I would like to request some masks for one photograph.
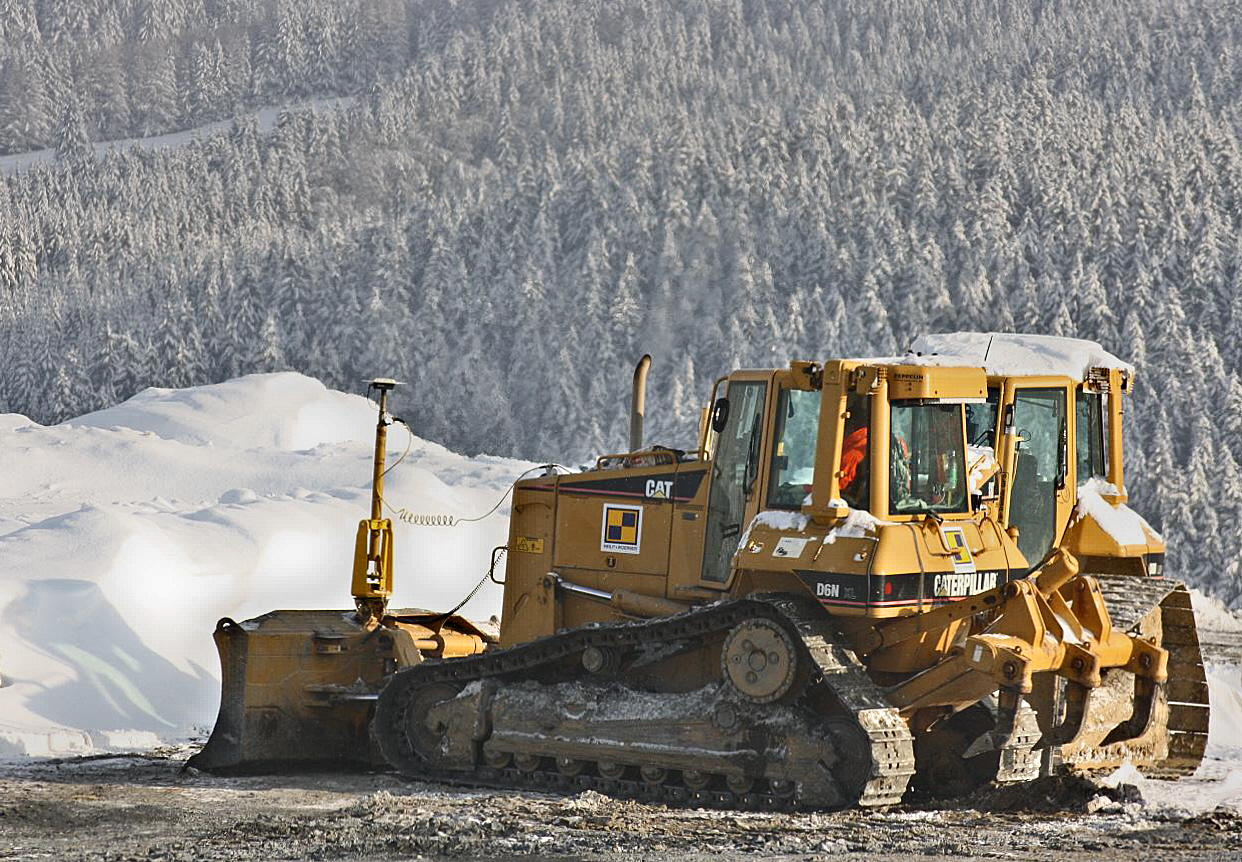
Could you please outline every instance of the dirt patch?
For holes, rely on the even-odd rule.
[[[1068,813],[1075,814],[1087,814],[1143,801],[1138,788],[1129,784],[1121,784],[1115,787],[1107,786],[1080,776],[1040,777],[1032,781],[1002,786],[989,786],[964,799],[947,803],[945,807],[967,807],[980,811],[996,813],[1006,812],[1040,814]]]
[[[1242,856],[1242,822],[1228,811],[1175,821],[1143,807],[1131,790],[1105,788],[1078,779],[1044,780],[1022,787],[992,788],[948,806],[911,805],[876,811],[783,814],[672,809],[612,799],[591,791],[568,797],[531,793],[458,790],[402,780],[392,775],[339,773],[225,778],[179,771],[188,751],[168,751],[157,756],[14,763],[0,766],[0,845],[15,858],[74,860],[184,859],[241,861],[281,859],[352,860],[533,858],[607,861],[638,858],[717,859],[805,859],[845,853],[858,862],[911,858],[1007,857],[1031,860],[1117,860],[1149,855],[1157,847],[1162,859],[1225,860]]]

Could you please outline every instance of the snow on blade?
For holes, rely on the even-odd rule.
[[[336,392],[299,373],[253,375],[216,385],[179,390],[149,389],[122,404],[49,428],[8,413],[0,421],[0,577],[0,755],[68,753],[139,745],[182,736],[214,722],[219,696],[219,667],[211,631],[223,615],[239,620],[280,608],[351,608],[350,571],[356,524],[367,515],[376,407],[363,397]],[[485,573],[491,548],[507,541],[507,505],[482,522],[442,530],[396,523],[396,587],[392,606],[452,607]],[[407,459],[386,478],[386,499],[413,511],[473,517],[488,510],[529,463],[485,456],[469,459],[414,437]],[[500,589],[489,583],[463,612],[483,619],[500,611]],[[389,433],[390,465],[406,448],[406,431],[396,426]]]

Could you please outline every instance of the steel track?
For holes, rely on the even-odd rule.
[[[796,701],[800,709],[811,709],[809,699],[818,687],[826,687],[870,739],[869,761],[851,764],[852,772],[867,779],[852,805],[877,806],[898,803],[915,768],[912,738],[905,724],[869,677],[857,657],[838,642],[829,620],[814,600],[780,595],[721,602],[662,619],[579,628],[488,654],[429,662],[395,673],[380,696],[373,731],[386,760],[405,776],[476,786],[519,787],[568,793],[591,789],[610,795],[666,804],[731,809],[782,810],[823,807],[774,782],[756,781],[758,792],[734,793],[717,780],[714,787],[697,789],[678,781],[682,771],[672,767],[662,783],[600,776],[597,761],[586,774],[567,775],[548,767],[547,757],[534,769],[490,768],[477,753],[467,770],[437,768],[428,763],[411,738],[407,719],[421,692],[433,686],[464,686],[477,680],[493,680],[499,685],[534,679],[546,684],[582,678],[580,656],[591,645],[617,653],[667,644],[673,646],[724,634],[740,622],[762,618],[775,621],[800,635],[803,656],[811,671]]]

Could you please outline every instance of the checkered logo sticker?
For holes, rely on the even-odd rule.
[[[942,527],[941,531],[944,538],[945,546],[951,553],[955,571],[960,574],[976,572],[976,564],[968,544],[963,527]]]
[[[635,554],[640,554],[642,526],[642,506],[633,506],[606,504],[603,508],[603,516],[601,550],[605,552]]]

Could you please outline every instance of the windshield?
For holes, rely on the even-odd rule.
[[[961,404],[893,404],[891,418],[890,485],[890,509],[893,514],[910,514],[922,511],[949,512],[963,512],[967,510],[963,442],[963,417]]]
[[[769,508],[788,509],[800,509],[811,489],[813,479],[820,406],[820,391],[785,390],[781,392],[777,415],[777,443],[774,451],[768,502]]]

